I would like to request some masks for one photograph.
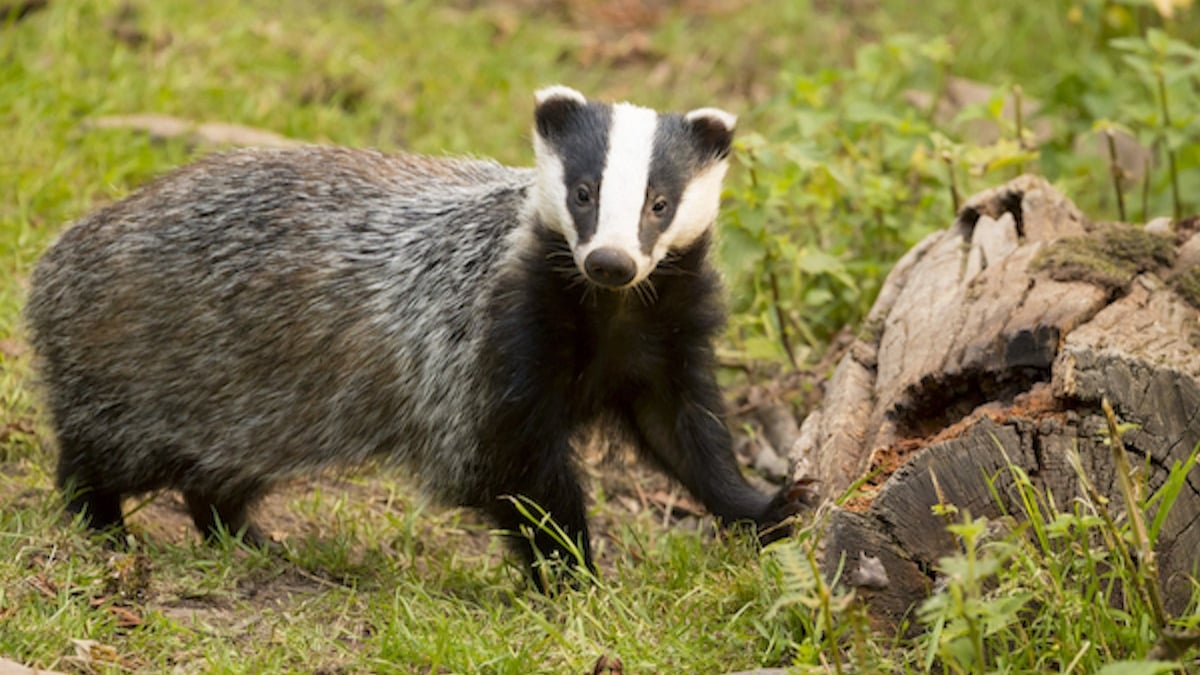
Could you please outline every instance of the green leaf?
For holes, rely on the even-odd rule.
[[[944,37],[940,36],[921,45],[920,50],[921,54],[935,63],[943,64],[952,62],[954,55],[953,45]]]
[[[825,273],[831,273],[842,270],[843,266],[840,260],[834,256],[824,251],[805,248],[797,256],[795,262],[803,271],[815,275]]]
[[[1147,31],[1146,38],[1146,43],[1152,51],[1158,54],[1166,54],[1169,47],[1170,39],[1165,32],[1160,29],[1152,28]]]
[[[1187,477],[1195,467],[1200,459],[1200,446],[1191,454],[1183,464],[1176,462],[1172,467],[1164,484],[1151,498],[1148,505],[1158,504],[1158,508],[1149,529],[1149,538],[1152,543],[1157,541],[1159,534],[1169,512],[1187,481]]]
[[[801,255],[801,250],[793,241],[784,236],[774,237],[774,245],[780,259],[787,265],[799,266],[795,263]]]
[[[1124,133],[1132,137],[1136,135],[1127,125],[1108,119],[1098,119],[1092,123],[1092,130],[1098,133],[1103,133],[1110,130],[1114,132]]]
[[[1136,54],[1148,56],[1152,53],[1147,41],[1139,37],[1122,37],[1109,40],[1109,45],[1114,49],[1132,54]]]
[[[1141,57],[1130,55],[1125,55],[1123,59],[1136,73],[1143,84],[1152,90],[1156,87],[1156,66],[1148,60]]]
[[[1200,48],[1194,47],[1185,42],[1174,39],[1168,41],[1166,49],[1166,55],[1200,61]]]
[[[1154,675],[1173,672],[1180,668],[1181,664],[1176,661],[1158,661],[1140,660],[1138,661],[1121,661],[1109,663],[1097,671],[1096,675]]]
[[[831,291],[823,288],[812,288],[804,294],[804,304],[810,307],[819,307],[827,305],[835,300]]]
[[[761,240],[744,227],[738,226],[729,226],[722,229],[719,239],[719,248],[722,261],[727,272],[736,275],[751,273],[765,259],[766,249]]]
[[[1020,612],[1033,596],[1033,592],[1026,591],[996,598],[987,603],[987,608],[985,612],[985,635],[992,635],[1021,620]]]
[[[735,136],[734,143],[735,151],[739,152],[754,151],[768,144],[767,139],[760,133],[749,131],[751,132],[741,133]]]
[[[756,360],[769,361],[782,361],[785,355],[779,342],[764,336],[753,336],[748,338],[743,342],[742,346],[748,358]]]

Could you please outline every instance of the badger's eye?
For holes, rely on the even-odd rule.
[[[656,216],[661,216],[665,214],[669,206],[667,200],[663,197],[659,197],[654,200],[651,209]]]
[[[592,192],[589,186],[585,184],[580,184],[575,188],[574,199],[577,205],[586,206],[592,202]]]

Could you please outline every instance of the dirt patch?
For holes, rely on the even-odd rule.
[[[183,626],[191,627],[204,626],[232,626],[236,621],[240,613],[231,607],[213,606],[204,602],[187,600],[176,603],[158,606],[158,611],[167,618]]]
[[[415,492],[397,486],[397,482],[384,477],[361,479],[329,474],[303,478],[276,487],[253,509],[253,520],[270,538],[278,542],[309,537],[330,536],[332,524],[316,514],[300,513],[295,504],[309,502],[318,497],[321,501],[353,503],[356,507],[381,518],[385,513],[400,511],[415,498]],[[174,491],[163,491],[142,498],[126,499],[124,506],[129,527],[137,535],[157,542],[177,545],[192,541],[200,541],[181,495]]]
[[[905,438],[889,446],[876,449],[871,456],[868,472],[869,477],[860,488],[860,493],[846,502],[842,507],[857,513],[864,513],[868,510],[880,488],[917,453],[932,445],[959,438],[976,426],[979,420],[986,417],[998,425],[1005,425],[1017,419],[1036,420],[1053,419],[1066,424],[1068,411],[1065,403],[1054,395],[1051,385],[1046,382],[1035,382],[1029,390],[1015,396],[1010,404],[989,402],[979,406],[956,422],[945,426],[932,436],[920,438]]]
[[[712,17],[735,11],[746,4],[745,0],[685,0],[681,2],[661,0],[508,0],[503,3],[481,3],[476,0],[460,0],[452,4],[462,9],[471,10],[484,6],[494,9],[499,6],[506,12],[517,14],[534,13],[553,16],[574,27],[602,32],[621,33],[632,31],[650,31],[672,16]]]
[[[601,490],[606,497],[602,506],[593,505],[589,526],[595,543],[602,539],[617,541],[609,532],[629,522],[632,517],[644,515],[665,530],[673,527],[715,532],[715,524],[702,505],[664,475],[638,462],[631,451],[623,449],[588,450],[584,458],[584,469],[589,475],[592,494]],[[357,479],[328,475],[298,480],[273,490],[254,510],[254,520],[273,540],[287,547],[304,546],[304,542],[338,536],[337,523],[319,513],[308,512],[307,504],[318,492],[327,503],[344,502],[378,522],[417,506],[417,493],[385,478]],[[405,555],[417,574],[426,563],[422,558],[421,550],[453,536],[452,544],[466,560],[484,558],[495,545],[490,524],[478,513],[470,509],[456,510],[429,506],[417,520],[412,551],[369,551],[358,545],[351,553],[356,556],[383,555]],[[181,545],[201,542],[180,495],[172,490],[153,495],[148,501],[126,500],[125,511],[137,510],[127,519],[130,530],[138,537],[157,544]],[[317,569],[294,571],[301,577],[274,577],[257,586],[238,589],[244,594],[266,601],[293,590],[288,584],[340,584],[348,581]],[[612,545],[597,545],[596,565],[603,571],[612,571],[621,553]],[[47,499],[46,491],[39,491],[30,498]],[[454,520],[454,527],[445,527],[445,520]]]
[[[878,491],[896,471],[906,463],[914,455],[929,444],[924,439],[906,439],[889,446],[876,449],[871,455],[869,468],[867,473],[869,477],[860,487],[857,494],[842,505],[844,509],[858,513],[865,513],[873,502]]]
[[[1061,422],[1066,422],[1066,408],[1064,402],[1056,397],[1049,382],[1036,382],[1029,390],[1014,397],[1011,404],[1006,405],[992,402],[981,406],[958,422],[948,426],[927,441],[926,445],[958,438],[975,426],[979,419],[987,417],[1000,426],[1018,418],[1039,420],[1051,417]]]

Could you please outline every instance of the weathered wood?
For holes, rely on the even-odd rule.
[[[825,498],[835,497],[869,473],[861,495],[832,517],[826,539],[826,572],[878,557],[890,582],[865,593],[877,620],[895,622],[928,594],[937,560],[955,550],[944,520],[930,509],[941,500],[977,516],[1021,515],[1021,505],[1011,492],[1010,460],[1064,506],[1079,494],[1078,479],[1066,456],[1076,449],[1092,482],[1107,497],[1117,496],[1099,403],[1106,396],[1123,420],[1141,425],[1125,438],[1130,451],[1146,460],[1150,488],[1161,486],[1172,463],[1184,460],[1200,440],[1200,303],[1181,297],[1176,281],[1200,263],[1200,236],[1181,226],[1173,236],[1158,224],[1149,229],[1091,223],[1069,201],[1040,178],[1025,176],[968,200],[950,229],[932,234],[894,267],[861,333],[835,371],[822,406],[805,420],[791,454],[795,479],[818,480]],[[1166,523],[1158,546],[1169,608],[1181,610],[1200,552],[1200,472],[1194,472]]]
[[[840,578],[871,604],[873,622],[880,628],[898,625],[910,611],[915,597],[921,597],[932,589],[932,581],[908,553],[895,544],[877,521],[867,516],[850,511],[838,509],[831,516],[825,541],[826,553],[823,560],[823,574],[832,580],[840,572]],[[878,575],[864,574],[863,568],[867,560],[874,558],[886,572],[883,578],[872,578]],[[908,589],[909,593],[894,593],[893,588]]]

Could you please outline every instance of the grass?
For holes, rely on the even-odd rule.
[[[291,489],[278,503],[304,520],[302,532],[291,531],[282,555],[244,548],[230,538],[212,546],[158,531],[147,536],[142,525],[171,517],[134,518],[132,529],[142,534],[132,551],[114,553],[88,540],[79,529],[66,526],[44,476],[6,477],[3,491],[10,495],[17,480],[27,487],[0,519],[5,554],[0,575],[6,582],[0,596],[0,653],[45,666],[79,668],[70,639],[92,639],[110,647],[120,663],[150,673],[176,668],[217,672],[584,672],[603,654],[618,655],[632,672],[667,669],[706,672],[781,660],[787,643],[782,622],[772,626],[761,620],[771,599],[759,580],[755,550],[744,537],[716,544],[693,530],[660,537],[659,527],[636,517],[608,532],[601,556],[621,558],[625,564],[610,566],[601,583],[551,599],[528,591],[516,566],[505,563],[487,529],[457,512],[427,512],[402,495],[384,510],[373,506],[384,487],[358,484],[347,498],[308,484]],[[630,564],[630,550],[653,564]]]
[[[1165,612],[1154,549],[1167,514],[1195,469],[1200,448],[1171,466],[1167,482],[1152,492],[1130,465],[1121,438],[1123,432],[1106,400],[1103,406],[1121,496],[1111,501],[1101,497],[1080,456],[1072,450],[1067,458],[1082,486],[1078,496],[1064,504],[1034,484],[1035,480],[1014,464],[1001,471],[1013,479],[1011,491],[1000,487],[1000,476],[992,476],[991,489],[998,504],[1013,497],[1012,506],[1000,519],[975,518],[951,504],[938,506],[958,547],[938,561],[934,571],[936,589],[907,618],[914,638],[889,641],[872,629],[861,596],[841,585],[828,583],[818,574],[821,516],[787,545],[769,549],[769,566],[781,591],[770,615],[785,616],[803,627],[794,649],[794,672],[1097,673],[1194,673],[1200,641],[1200,586],[1193,578],[1189,606],[1176,618]]]
[[[97,116],[149,112],[260,127],[301,140],[431,153],[474,154],[527,164],[533,89],[559,81],[595,95],[675,109],[717,105],[739,112],[743,138],[730,188],[732,223],[726,255],[739,312],[728,346],[741,357],[779,358],[780,327],[793,318],[813,354],[832,333],[860,318],[894,258],[922,234],[949,222],[949,183],[933,145],[956,158],[963,193],[1012,175],[1012,163],[977,171],[978,148],[901,101],[905,86],[932,88],[949,73],[1021,89],[1042,102],[1058,130],[1030,163],[1071,188],[1085,210],[1113,209],[1106,164],[1074,157],[1073,141],[1104,116],[1175,146],[1185,194],[1196,194],[1198,152],[1186,142],[1187,106],[1178,104],[1172,119],[1186,130],[1159,129],[1152,118],[1120,119],[1142,86],[1103,45],[1161,23],[1147,7],[1100,1],[988,4],[936,0],[927,3],[687,2],[678,10],[655,4],[514,0],[498,3],[381,0],[156,2],[145,0],[62,0],[0,30],[0,501],[0,655],[42,667],[79,672],[590,672],[600,656],[620,657],[626,672],[720,672],[784,664],[831,668],[827,635],[865,646],[846,657],[877,668],[918,671],[956,657],[931,645],[868,634],[850,601],[835,608],[840,628],[813,618],[806,608],[833,601],[812,578],[797,587],[773,555],[763,559],[746,538],[663,524],[661,509],[631,508],[628,487],[641,473],[601,480],[593,509],[603,581],[551,599],[530,593],[496,541],[472,514],[424,507],[389,475],[304,482],[268,501],[269,518],[286,538],[282,556],[246,550],[229,541],[209,548],[189,535],[171,495],[160,495],[132,519],[137,541],[129,552],[108,552],[65,521],[52,482],[53,451],[32,385],[18,316],[31,266],[67,222],[214,148],[185,137],[155,139],[140,131],[92,128]],[[741,282],[736,259],[757,275],[767,260],[794,264],[799,301],[775,311],[767,275]],[[1200,30],[1194,11],[1166,26],[1174,38],[1195,42]],[[1152,212],[1168,202],[1167,179],[1158,171],[1147,186]],[[809,588],[793,605],[779,605],[783,588]],[[1170,92],[1182,104],[1190,101],[1185,77]],[[1044,568],[1050,562],[1031,554],[1019,559]],[[1142,630],[1133,618],[1116,632]],[[737,298],[748,288],[768,299]]]

